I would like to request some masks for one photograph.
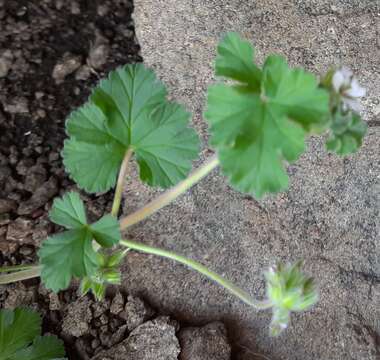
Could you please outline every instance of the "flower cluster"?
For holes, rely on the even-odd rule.
[[[352,71],[346,67],[342,67],[342,68],[336,71],[335,72],[332,78],[332,86],[334,91],[341,96],[341,99],[343,103],[343,110],[347,111],[350,109],[356,112],[360,112],[362,109],[360,102],[360,98],[364,97],[366,93],[366,89],[360,86],[359,82],[353,75]]]

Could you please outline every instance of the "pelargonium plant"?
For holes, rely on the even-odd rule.
[[[283,56],[269,55],[261,68],[255,63],[253,46],[235,33],[229,33],[220,41],[215,66],[215,74],[230,81],[211,85],[208,90],[207,105],[204,116],[210,126],[211,138],[210,143],[217,153],[189,175],[191,163],[199,153],[199,142],[196,132],[189,127],[190,114],[179,104],[168,100],[166,89],[153,72],[141,64],[130,64],[115,70],[94,89],[87,103],[71,114],[66,123],[67,138],[62,153],[64,165],[77,186],[89,193],[105,192],[115,188],[112,211],[91,224],[87,222],[85,205],[77,192],[70,192],[54,200],[50,213],[51,221],[63,227],[63,231],[46,239],[39,250],[39,264],[34,266],[25,265],[1,268],[0,285],[39,276],[46,288],[57,292],[67,288],[73,278],[81,279],[81,293],[90,291],[99,299],[103,298],[107,284],[121,284],[120,263],[130,250],[161,256],[179,262],[208,277],[257,310],[272,309],[273,315],[270,331],[272,335],[277,335],[288,326],[291,312],[308,310],[318,300],[315,282],[302,273],[300,261],[293,265],[277,265],[266,272],[267,294],[265,299],[259,300],[199,263],[178,254],[124,238],[121,232],[153,214],[185,192],[218,166],[236,190],[250,194],[258,199],[268,194],[287,190],[289,181],[286,164],[295,162],[305,150],[305,140],[312,134],[327,134],[326,149],[341,155],[353,154],[360,146],[367,127],[358,114],[358,99],[366,93],[347,68],[331,70],[319,80],[315,75],[301,68],[291,69]],[[138,163],[140,180],[150,186],[169,189],[134,213],[118,218],[125,178],[132,158]]]

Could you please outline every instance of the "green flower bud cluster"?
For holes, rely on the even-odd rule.
[[[302,262],[300,261],[292,265],[287,265],[279,264],[275,267],[270,268],[265,274],[267,282],[267,294],[268,300],[273,304],[273,315],[270,330],[271,335],[276,336],[287,327],[290,320],[290,313],[293,311],[304,311],[308,309],[318,301],[318,293],[313,279],[304,275],[301,270]]]
[[[91,290],[97,300],[102,300],[104,297],[107,285],[109,284],[116,285],[120,285],[121,281],[121,275],[118,267],[126,253],[126,251],[120,251],[110,255],[103,254],[101,253],[97,253],[97,258],[99,266],[97,270],[93,275],[84,277],[81,282],[80,288],[81,294],[85,294]]]
[[[367,123],[361,119],[359,112],[363,110],[360,100],[366,95],[366,89],[360,85],[350,69],[344,67],[340,69],[331,68],[321,80],[320,86],[329,92],[330,96],[329,131],[329,137],[326,142],[327,151],[331,151],[343,156],[351,154],[358,150],[362,144],[363,139],[367,130]]]

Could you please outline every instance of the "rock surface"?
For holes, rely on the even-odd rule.
[[[293,261],[300,258],[306,260],[305,270],[316,277],[321,289],[321,300],[310,312],[293,315],[291,326],[283,336],[275,339],[268,337],[269,313],[257,313],[199,275],[169,261],[139,254],[128,254],[125,270],[128,274],[123,283],[128,291],[142,292],[155,307],[168,309],[184,320],[199,321],[227,318],[236,348],[245,348],[273,359],[332,359],[375,359],[379,356],[378,341],[380,330],[378,302],[380,293],[379,240],[379,107],[380,79],[378,63],[378,23],[379,3],[372,1],[322,1],[262,0],[252,1],[230,0],[135,0],[136,31],[145,63],[154,68],[169,88],[170,94],[194,113],[193,122],[204,142],[207,138],[207,126],[201,116],[204,107],[206,86],[213,81],[212,69],[216,44],[223,33],[230,30],[238,31],[255,44],[259,63],[270,53],[281,53],[287,56],[291,65],[303,65],[316,73],[325,71],[331,64],[344,64],[352,68],[368,90],[364,118],[369,121],[370,126],[362,148],[357,154],[343,159],[326,152],[321,138],[310,139],[308,152],[289,169],[291,184],[289,191],[258,202],[231,189],[217,170],[170,206],[163,209],[151,219],[128,230],[128,236],[176,251],[198,260],[255,294],[264,295],[262,271],[277,260]],[[151,199],[157,193],[139,184],[137,180],[127,183],[125,194],[128,200],[124,210],[129,213]],[[202,160],[211,154],[205,146]]]
[[[178,340],[175,335],[176,327],[176,323],[172,321],[167,317],[162,316],[141,325],[131,332],[128,338],[109,350],[96,355],[92,360],[122,360],[126,359],[131,360],[177,360],[180,349]]]
[[[231,356],[231,347],[227,338],[227,331],[223,323],[219,322],[214,322],[200,328],[194,327],[181,329],[178,336],[181,344],[181,353],[179,359],[182,360],[202,360],[206,359],[219,360],[230,360]]]
[[[90,307],[91,303],[87,297],[82,297],[77,300],[69,304],[66,309],[66,315],[64,318],[62,326],[63,333],[76,337],[83,336],[89,332],[89,324],[92,318],[92,315]]]
[[[154,311],[143,301],[139,298],[134,296],[129,295],[124,310],[120,315],[126,322],[127,327],[129,331],[131,331],[141,324],[146,321],[154,315]]]

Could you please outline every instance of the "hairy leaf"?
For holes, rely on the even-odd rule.
[[[97,268],[97,262],[96,253],[93,249],[92,244],[92,233],[87,229],[73,229],[53,236],[44,241],[39,252],[40,262],[42,266],[41,278],[46,288],[51,289],[56,292],[60,290],[68,287],[73,276],[77,277],[81,277],[95,272]]]
[[[181,107],[166,101],[166,89],[156,78],[153,72],[147,69],[141,64],[134,64],[125,66],[110,73],[108,79],[103,80],[94,91],[87,104],[71,115],[67,122],[67,131],[70,139],[65,141],[65,146],[63,152],[64,162],[73,179],[83,188],[90,192],[106,191],[115,185],[117,174],[126,151],[130,148],[135,152],[140,169],[140,176],[142,180],[153,186],[168,187],[183,179],[191,169],[191,160],[196,157],[198,150],[198,140],[194,131],[187,127],[189,120],[189,114]]]
[[[70,192],[61,199],[56,199],[50,212],[51,220],[57,224],[65,226],[68,230],[50,237],[44,241],[38,253],[42,267],[41,278],[46,287],[55,291],[67,288],[71,281],[72,277],[79,277],[90,276],[96,272],[99,266],[97,254],[93,248],[92,241],[94,240],[104,247],[110,247],[118,243],[121,237],[119,226],[117,219],[110,215],[106,215],[92,225],[87,224],[84,204],[77,193]]]
[[[99,220],[96,223],[92,224],[90,228],[94,238],[101,246],[106,247],[111,247],[119,242],[121,237],[118,220],[113,216],[108,214],[104,216]]]
[[[234,67],[235,74],[228,76],[243,83],[239,85],[216,84],[210,87],[208,93],[208,106],[205,116],[211,126],[212,137],[211,142],[218,150],[221,166],[224,172],[229,178],[232,185],[241,191],[253,194],[259,198],[268,192],[277,192],[288,187],[288,178],[283,161],[292,162],[298,158],[305,148],[304,139],[306,134],[312,131],[320,131],[326,126],[329,100],[327,92],[319,88],[316,78],[311,74],[299,69],[290,69],[284,59],[278,56],[269,56],[265,62],[262,71],[260,87],[260,93],[255,86],[248,86],[242,79],[247,77],[247,67],[239,66],[233,60],[230,66]],[[252,59],[252,52],[246,51],[247,45],[244,41],[238,42],[234,36],[235,53],[241,55],[243,61],[248,64]],[[222,42],[218,49],[223,49],[229,46],[230,38],[226,37]],[[217,65],[217,74],[222,72]],[[257,73],[256,69],[252,69],[251,73]],[[224,75],[232,74],[231,70]]]
[[[215,74],[221,76],[246,84],[253,90],[259,90],[262,76],[261,70],[253,63],[254,55],[254,50],[250,43],[240,38],[240,36],[236,33],[231,32],[227,34],[218,46],[218,54],[215,65]]]
[[[358,114],[350,112],[346,114],[342,114],[341,112],[337,112],[333,117],[331,127],[331,134],[326,143],[326,146],[328,150],[335,152],[340,155],[347,155],[356,152],[361,145],[367,129],[366,123],[362,120]]]
[[[39,314],[27,309],[18,308],[13,311],[5,309],[0,309],[0,360],[6,360],[8,359],[19,350],[31,343],[35,337],[39,335],[41,330],[41,320]]]
[[[10,360],[55,360],[61,358],[65,355],[64,347],[63,346],[63,342],[54,336],[39,336],[34,339],[33,344],[25,349],[19,351],[15,354],[8,359]]]
[[[158,186],[167,188],[177,183],[186,177],[191,168],[191,160],[197,156],[198,150],[198,138],[195,132],[191,129],[186,127],[189,119],[189,114],[179,105],[171,103],[166,103],[159,106],[148,116],[144,119],[143,126],[136,126],[134,129],[133,147],[135,151],[140,169],[140,176],[142,180],[152,186]]]
[[[55,198],[52,208],[49,214],[50,220],[59,225],[63,226],[67,228],[81,228],[87,222],[86,217],[84,205],[77,192],[70,192],[65,194],[62,199],[59,198]]]

